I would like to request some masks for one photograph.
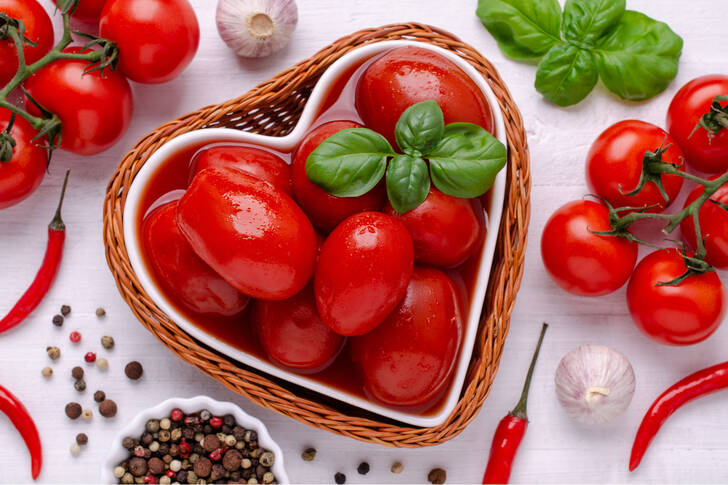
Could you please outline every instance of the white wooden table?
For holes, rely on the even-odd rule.
[[[86,159],[57,151],[47,179],[34,196],[18,206],[0,213],[0,312],[4,312],[22,292],[34,274],[45,248],[46,230],[66,167],[74,169],[63,215],[69,228],[65,258],[58,280],[46,300],[23,326],[0,337],[0,382],[23,399],[43,435],[44,465],[41,482],[95,482],[109,442],[122,424],[142,409],[169,397],[202,394],[235,402],[264,421],[284,450],[287,469],[293,481],[333,483],[334,472],[345,472],[349,483],[424,483],[429,470],[437,465],[447,469],[449,483],[479,482],[497,421],[516,403],[541,321],[552,323],[537,369],[530,402],[531,425],[514,468],[512,482],[725,482],[728,478],[728,393],[711,396],[678,412],[658,436],[638,471],[630,475],[626,468],[633,435],[647,406],[665,387],[694,370],[727,359],[728,325],[706,342],[689,348],[668,348],[652,342],[638,332],[627,314],[624,289],[599,300],[573,297],[556,288],[542,268],[539,252],[540,233],[547,218],[559,205],[586,193],[582,164],[590,144],[600,131],[618,120],[634,117],[662,125],[670,98],[683,83],[701,74],[728,71],[726,12],[724,3],[713,0],[628,0],[628,6],[665,21],[686,40],[678,76],[665,93],[646,103],[621,103],[600,87],[582,104],[565,110],[545,103],[533,87],[535,67],[506,60],[474,14],[476,1],[408,0],[299,0],[300,22],[291,45],[280,54],[261,60],[237,60],[218,37],[214,22],[214,0],[193,0],[202,30],[200,49],[192,65],[179,79],[164,85],[134,85],[135,112],[131,129],[114,148],[98,156]],[[101,236],[102,205],[106,184],[120,158],[139,137],[161,123],[202,106],[234,97],[342,36],[357,29],[404,21],[418,21],[440,26],[480,49],[499,68],[526,120],[532,159],[532,219],[524,278],[498,374],[489,397],[477,419],[458,437],[443,445],[429,449],[395,450],[360,442],[319,431],[260,408],[224,388],[174,356],[137,322],[119,295],[106,264]],[[611,425],[587,428],[571,421],[560,408],[554,395],[553,374],[562,355],[584,342],[612,345],[630,358],[637,376],[637,391],[629,410]],[[6,418],[0,416],[0,482],[28,482],[30,462],[23,443]],[[111,422],[96,415],[91,423],[69,421],[62,410],[68,401],[77,400],[91,407],[94,390],[102,389],[119,404],[119,415]],[[81,398],[73,388],[70,370],[89,349],[109,358],[109,372],[87,368],[88,389]],[[44,348],[58,343],[64,353],[50,382],[42,378],[39,371],[50,363]],[[144,362],[145,378],[133,384],[123,376],[123,365],[134,358]],[[77,459],[70,456],[68,449],[78,431],[88,433],[91,442]],[[49,322],[64,302],[72,305],[73,312],[61,330]],[[98,342],[105,334],[114,336],[118,346],[107,355]],[[302,462],[299,452],[310,445],[319,450],[315,462]],[[83,332],[82,344],[72,347],[67,338],[72,328]],[[368,476],[357,475],[356,465],[365,459],[372,466]],[[401,475],[392,475],[388,468],[396,460],[406,467]],[[101,305],[109,315],[100,321],[93,313]]]

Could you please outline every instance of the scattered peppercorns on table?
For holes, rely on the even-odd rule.
[[[273,452],[259,447],[257,432],[238,426],[233,415],[215,416],[206,410],[185,415],[180,409],[174,409],[167,418],[149,420],[139,438],[125,437],[121,445],[129,451],[129,456],[114,468],[113,473],[120,483],[153,483],[168,484],[173,482],[186,483],[255,483],[268,484],[277,483],[272,469],[275,459]]]

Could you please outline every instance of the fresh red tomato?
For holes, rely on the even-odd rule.
[[[196,253],[230,284],[246,295],[265,300],[284,300],[297,294],[311,278],[316,260],[317,246],[315,231],[304,213],[287,194],[268,183],[233,168],[209,168],[199,172],[180,200],[177,212],[177,221],[181,231]]]
[[[329,236],[322,247],[314,279],[316,302],[322,320],[337,334],[348,336],[365,334],[379,325],[404,297],[412,272],[414,261],[414,250],[412,240],[405,226],[393,217],[377,212],[363,212],[352,216],[343,221]]]
[[[191,311],[202,314],[212,314],[224,316],[233,316],[243,311],[249,301],[248,297],[242,294],[230,285],[201,259],[194,252],[178,228],[176,221],[176,213],[178,201],[172,201],[161,206],[145,217],[142,227],[142,240],[145,252],[160,285],[168,291],[174,300],[178,301]]]
[[[200,34],[198,22],[193,9],[187,0],[108,0],[102,12],[100,22],[100,36],[115,41],[120,49],[119,68],[130,80],[142,83],[163,83],[176,78],[190,64],[198,49]]]
[[[316,308],[312,285],[307,285],[302,291],[292,298],[281,301],[268,301],[256,300],[254,308],[253,318],[261,344],[270,358],[281,365],[292,368],[299,372],[312,373],[322,370],[334,361],[344,343],[344,337],[335,333],[321,321]]]
[[[637,187],[642,172],[643,160],[646,151],[655,151],[661,146],[669,147],[662,155],[663,162],[678,166],[683,165],[684,155],[675,141],[667,132],[652,124],[636,120],[625,120],[612,125],[599,135],[592,145],[587,157],[586,166],[586,178],[591,191],[609,202],[614,208],[627,207],[643,207],[659,205],[649,211],[656,212],[663,210],[667,205],[657,186],[649,181],[639,193],[633,196],[624,195]],[[676,175],[663,175],[661,179],[671,203],[676,197],[682,187],[683,179]]]
[[[132,92],[129,83],[121,73],[105,69],[103,73],[96,71],[83,74],[88,65],[86,61],[65,59],[51,63],[34,74],[25,83],[25,87],[40,104],[60,118],[62,127],[62,149],[81,155],[93,155],[108,149],[122,137],[129,126],[133,110]],[[27,104],[28,111],[39,116],[41,112],[31,103]],[[63,52],[82,52],[80,47],[71,47]]]
[[[107,0],[80,0],[80,2],[72,13],[72,18],[86,22],[98,22],[102,11],[105,5]],[[56,0],[56,5],[59,7],[63,0]]]
[[[638,245],[624,238],[594,234],[590,231],[610,231],[609,212],[604,204],[588,200],[580,200],[568,203],[557,210],[546,223],[541,240],[541,255],[546,270],[557,284],[570,293],[586,296],[598,296],[610,293],[621,287],[630,277],[638,256]]]
[[[26,64],[32,64],[49,52],[53,45],[54,32],[52,23],[48,15],[41,5],[35,0],[0,0],[0,11],[16,19],[22,20],[26,29],[25,36],[37,46],[26,45],[23,50]],[[6,85],[16,74],[18,67],[17,51],[13,39],[0,40],[0,88]]]
[[[726,299],[725,289],[716,273],[711,272],[690,276],[678,285],[673,286],[659,284],[670,282],[685,273],[686,265],[679,251],[675,249],[654,251],[637,264],[627,289],[627,301],[632,318],[640,330],[657,342],[672,345],[690,345],[708,338],[719,326],[725,313]]]
[[[351,339],[352,360],[360,366],[366,392],[376,399],[390,405],[417,406],[433,401],[445,388],[454,370],[456,357],[461,344],[462,318],[456,286],[446,274],[433,268],[415,267],[403,300],[381,325],[368,334]]]
[[[261,149],[240,145],[214,145],[202,149],[194,155],[190,164],[190,182],[198,172],[208,167],[232,167],[243,171],[255,177],[270,183],[292,196],[290,166],[282,159],[276,155]]]
[[[715,134],[709,132],[701,127],[695,130],[702,116],[710,111],[713,98],[719,95],[728,95],[728,75],[709,75],[694,79],[681,88],[674,97],[668,109],[666,124],[669,132],[675,138],[687,157],[687,163],[696,169],[708,173],[718,173],[728,171],[728,128],[723,128]],[[725,101],[720,104],[725,106]]]
[[[392,144],[396,143],[394,132],[395,125],[402,113],[413,104],[428,100],[436,100],[443,112],[445,123],[468,122],[476,124],[492,133],[493,127],[493,116],[489,105],[482,92],[469,76],[451,61],[427,49],[416,47],[402,47],[390,51],[372,63],[366,70],[358,82],[356,90],[356,107],[366,126],[385,136]]]
[[[17,116],[11,129],[11,135],[16,144],[13,150],[13,155],[11,160],[7,162],[0,161],[0,210],[15,205],[26,198],[35,191],[42,181],[46,171],[48,158],[46,150],[39,144],[31,141],[35,136],[36,132],[27,121]],[[0,109],[0,132],[6,131],[11,115],[8,110]]]
[[[706,261],[717,268],[722,269],[728,269],[728,213],[720,207],[710,202],[704,202],[699,211],[699,217],[702,236],[706,250]],[[693,218],[689,217],[682,221],[681,230],[685,240],[693,249],[697,249],[697,242]],[[728,186],[722,186],[709,199],[728,204]],[[703,192],[703,186],[697,185],[690,193],[685,203],[685,207],[696,200]]]
[[[305,171],[306,161],[311,152],[319,146],[324,140],[340,130],[351,128],[360,128],[360,124],[349,121],[333,121],[322,125],[307,134],[297,149],[292,162],[292,179],[293,191],[297,201],[307,214],[315,226],[324,232],[329,232],[342,221],[355,213],[381,209],[385,200],[385,188],[381,183],[369,192],[359,197],[338,197],[331,195],[310,181]]]
[[[416,260],[421,263],[447,268],[453,268],[465,262],[474,252],[484,235],[482,207],[477,199],[472,200],[453,197],[439,191],[433,187],[424,202],[414,209],[399,215],[388,203],[384,213],[389,214],[403,222],[413,239]]]

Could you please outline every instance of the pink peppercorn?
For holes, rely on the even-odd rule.
[[[80,342],[81,338],[81,334],[77,331],[74,331],[70,333],[69,338],[71,342],[76,343]]]
[[[174,478],[176,477],[176,473],[175,472],[171,470],[167,470],[165,474],[167,477]]]
[[[158,482],[155,476],[151,474],[150,474],[144,477],[144,483],[151,484],[157,484]]]
[[[179,455],[185,458],[189,456],[191,448],[189,444],[187,442],[183,441],[178,445],[178,451]]]
[[[84,357],[85,362],[90,363],[92,363],[96,361],[96,354],[93,352],[87,352]]]
[[[134,455],[137,457],[143,458],[145,455],[145,451],[143,447],[139,445],[137,445],[134,449]]]
[[[172,421],[179,422],[183,417],[183,412],[179,409],[173,409],[170,414],[170,417]]]
[[[214,450],[208,455],[210,460],[215,461],[219,461],[222,457],[222,448],[218,448]]]
[[[221,428],[223,424],[223,419],[219,417],[215,416],[217,417],[212,417],[209,422],[209,424],[213,427],[211,428],[217,429]]]

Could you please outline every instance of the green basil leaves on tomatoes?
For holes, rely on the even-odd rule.
[[[479,0],[477,14],[484,25],[494,37],[504,54],[518,60],[539,61],[535,87],[549,101],[560,106],[577,104],[589,94],[600,77],[608,89],[625,100],[646,100],[663,91],[676,75],[682,48],[682,39],[665,24],[638,12],[625,10],[625,0],[567,0],[562,11],[556,0]]]
[[[507,156],[505,146],[482,127],[469,123],[453,123],[445,126],[442,110],[434,100],[428,100],[411,106],[402,114],[395,127],[395,138],[403,154],[397,154],[384,137],[369,129],[357,128],[341,130],[323,141],[309,156],[306,163],[306,173],[311,181],[333,195],[341,197],[357,197],[371,190],[384,176],[389,202],[399,214],[415,208],[426,199],[432,182],[441,192],[457,197],[470,198],[482,195],[493,185],[496,176],[505,165]]]

